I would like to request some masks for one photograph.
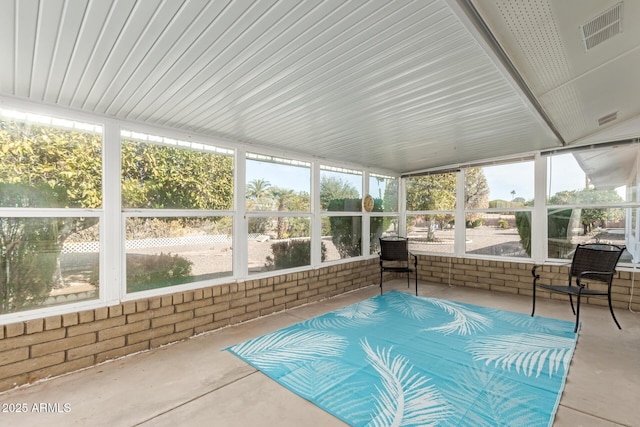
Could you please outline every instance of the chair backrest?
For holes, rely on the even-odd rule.
[[[408,239],[401,237],[394,237],[392,238],[379,238],[381,251],[380,256],[381,260],[388,261],[408,261]]]
[[[580,244],[576,247],[571,266],[569,279],[576,276],[580,273],[587,271],[595,271],[606,272],[606,274],[592,274],[583,276],[583,278],[609,283],[611,282],[616,266],[621,255],[625,248],[616,245],[608,244]]]

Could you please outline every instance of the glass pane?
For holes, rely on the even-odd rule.
[[[625,246],[625,235],[626,213],[631,210],[617,208],[604,208],[574,209],[548,209],[548,258],[572,259],[574,247],[580,243],[608,243]],[[631,256],[626,250],[621,257],[621,262],[630,262]]]
[[[248,211],[310,211],[310,190],[311,174],[310,163],[248,153],[246,164],[246,206]]]
[[[328,235],[323,232],[323,236],[331,236],[322,238],[323,246],[326,246],[326,252],[324,248],[322,253],[326,253],[326,261],[331,261],[353,257],[362,255],[361,241],[362,237],[362,216],[337,216],[335,217],[325,217],[329,224],[330,231]]]
[[[407,179],[407,200],[406,202],[407,210],[412,211],[445,210],[454,210],[456,205],[456,173],[445,173],[418,177],[412,177]]]
[[[409,250],[451,254],[454,253],[454,240],[455,214],[453,212],[434,215],[407,215],[407,226],[409,242]]]
[[[389,216],[381,217],[376,217],[372,216],[370,219],[370,254],[377,254],[380,250],[379,238],[384,237],[398,237],[398,218]]]
[[[310,265],[311,261],[310,228],[310,217],[281,217],[249,217],[248,222],[248,266],[250,274]]]
[[[11,118],[7,118],[8,112],[0,109],[0,171],[0,207],[41,208],[100,208],[102,204],[102,132],[101,126],[41,116],[34,116],[17,113]]]
[[[476,168],[465,169],[465,209],[516,208],[526,206],[533,206],[534,196],[534,161],[529,161]]]
[[[466,215],[466,253],[492,256],[521,257],[525,258],[530,257],[531,245],[531,212],[505,212],[501,213],[475,213]]]
[[[232,275],[232,217],[186,217],[176,218],[128,217],[126,221],[126,271],[127,289],[129,293],[218,278]]]
[[[637,184],[636,159],[638,152],[636,145],[631,145],[614,148],[591,149],[570,154],[549,156],[547,161],[548,169],[548,188],[547,201],[549,205],[608,204],[614,204],[633,200]]]
[[[130,138],[122,140],[122,201],[124,208],[227,210],[233,208],[233,157],[231,151],[201,144],[171,140],[161,137],[124,131]],[[132,138],[147,138],[154,142],[142,142]],[[170,146],[171,141],[176,144]]]
[[[374,211],[391,212],[397,212],[398,208],[398,179],[374,174],[369,175],[369,192],[376,201],[374,207]]]
[[[361,212],[362,208],[362,172],[321,166],[320,177],[320,202],[322,211],[338,211]]]
[[[98,298],[99,266],[99,255],[100,247],[98,218],[62,217],[48,218],[0,217],[0,261],[3,267],[0,276],[0,314]]]

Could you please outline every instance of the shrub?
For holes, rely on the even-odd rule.
[[[59,261],[62,244],[71,231],[80,227],[80,222],[72,218],[41,218],[1,217],[0,222],[0,313],[7,313],[27,309],[39,305],[46,300],[51,291],[61,280]],[[28,207],[57,207],[64,206],[66,193],[64,188],[52,188],[47,184],[0,183],[0,205],[17,208]]]
[[[527,255],[531,256],[531,233],[530,216],[530,212],[516,212],[515,215],[516,226],[520,237],[520,241]]]
[[[311,242],[308,240],[285,240],[287,241],[276,242],[271,245],[273,256],[268,256],[265,265],[269,270],[277,270],[302,266],[309,265],[311,258]],[[321,260],[325,262],[326,256],[326,246],[322,242],[321,251]]]
[[[126,259],[127,285],[128,292],[132,292],[186,283],[193,280],[191,273],[192,262],[181,256],[162,253],[158,255],[128,255]]]
[[[357,216],[333,217],[329,217],[332,240],[342,259],[358,256],[362,255],[361,244],[361,238],[360,234],[354,235],[354,233],[362,229],[362,216]],[[350,212],[361,210],[362,199],[358,198],[352,199],[333,199],[329,204],[328,211],[339,211]]]
[[[466,228],[476,228],[482,226],[484,222],[484,218],[479,218],[472,221],[468,220],[467,220],[465,224],[466,224]]]
[[[498,222],[498,227],[504,229],[509,229],[510,227],[508,221],[504,219],[500,219]]]

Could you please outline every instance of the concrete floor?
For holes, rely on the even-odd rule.
[[[373,286],[351,293],[196,337],[183,342],[113,361],[88,369],[6,392],[0,394],[0,426],[217,426],[321,426],[325,427],[346,425],[339,420],[289,391],[223,349],[234,344],[379,294],[379,287]],[[583,306],[581,331],[555,421],[553,426],[640,426],[640,315],[620,308],[615,312],[624,330],[616,329],[607,308]],[[524,313],[530,313],[531,301],[528,297],[503,294],[465,288],[419,284],[419,294]],[[540,299],[536,315],[573,320],[569,303]],[[42,404],[58,404],[59,412],[33,412],[34,403],[38,407]],[[385,283],[385,292],[392,288],[407,291],[403,280]],[[6,413],[17,408],[16,404],[27,406],[27,413]]]

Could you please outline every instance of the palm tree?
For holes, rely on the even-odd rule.
[[[277,206],[277,210],[280,212],[284,211],[287,203],[295,193],[292,189],[285,189],[277,187],[271,187],[269,190],[269,194],[276,202]],[[282,239],[284,235],[285,230],[285,226],[284,217],[278,215],[277,224],[277,239]]]
[[[250,210],[264,210],[264,206],[270,206],[271,202],[270,200],[265,200],[269,195],[269,190],[271,186],[270,182],[264,179],[254,179],[247,184],[245,192],[247,200],[247,208]]]
[[[262,198],[267,195],[267,191],[271,185],[270,182],[264,179],[253,179],[247,184],[246,189],[246,197],[251,199],[255,199],[257,200]]]

